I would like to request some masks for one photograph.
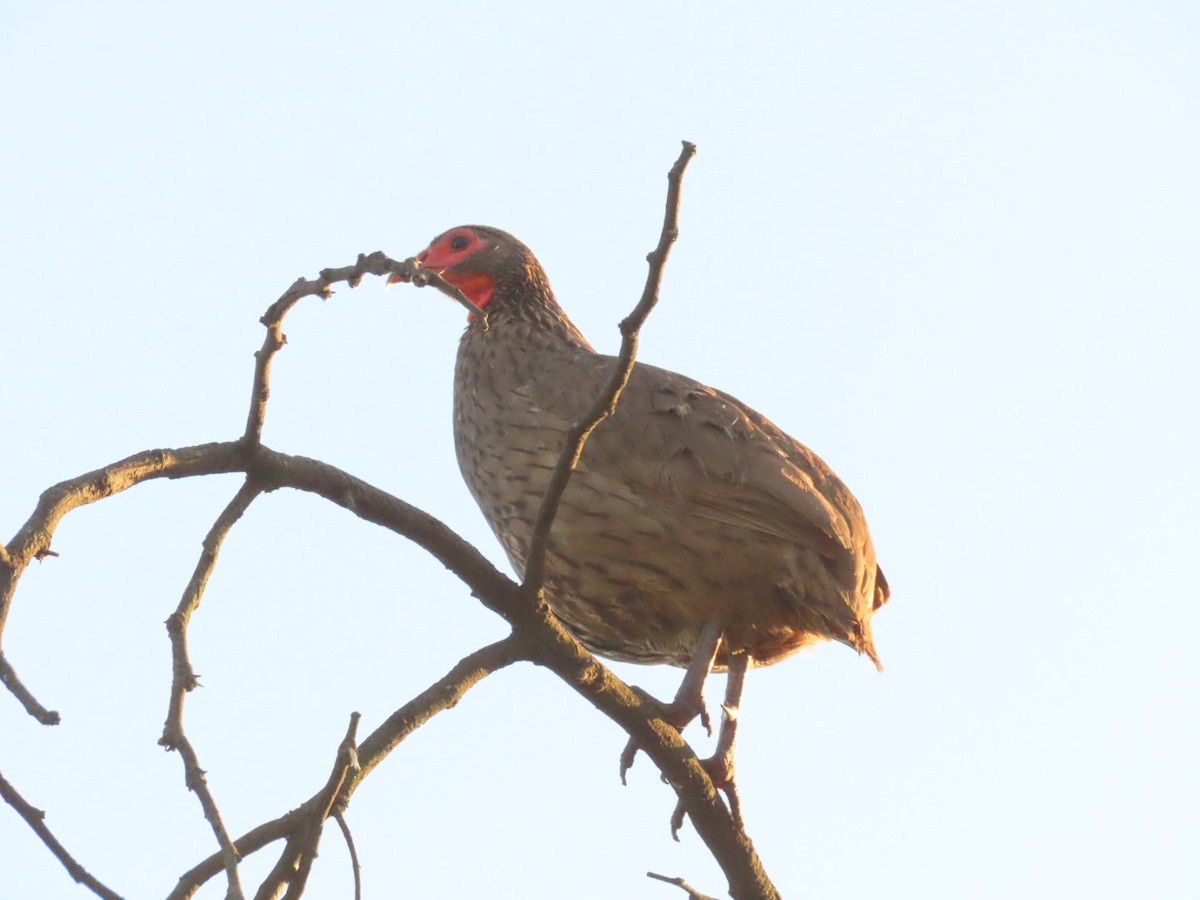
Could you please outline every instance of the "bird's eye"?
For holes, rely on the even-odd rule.
[[[453,237],[450,243],[450,249],[453,251],[459,251],[465,249],[470,243],[469,238],[463,235],[460,235]]]

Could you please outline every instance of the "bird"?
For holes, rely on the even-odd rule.
[[[728,394],[669,370],[637,361],[613,414],[592,433],[562,496],[546,545],[543,586],[546,602],[568,631],[589,650],[610,660],[681,667],[688,671],[673,701],[659,704],[664,718],[681,731],[699,715],[711,732],[702,690],[710,670],[729,673],[717,751],[703,763],[739,818],[732,752],[742,687],[747,669],[771,665],[821,641],[840,641],[882,668],[872,637],[871,617],[890,597],[860,503],[824,461],[761,414]],[[460,290],[474,307],[457,348],[453,396],[454,445],[462,477],[516,571],[524,577],[535,518],[570,428],[596,400],[613,372],[615,357],[596,352],[559,305],[542,265],[526,245],[498,228],[468,224],[442,232],[414,260]],[[632,740],[622,755],[622,780],[637,748]]]

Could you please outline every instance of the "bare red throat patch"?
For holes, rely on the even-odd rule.
[[[482,309],[492,301],[495,287],[492,276],[484,273],[466,272],[457,272],[453,270],[446,270],[441,273],[443,278],[463,292],[475,307]]]

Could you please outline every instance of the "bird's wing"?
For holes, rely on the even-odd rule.
[[[593,476],[605,477],[642,495],[653,493],[658,501],[682,506],[688,514],[720,521],[807,545],[828,557],[854,556],[863,516],[851,493],[822,460],[760,415],[733,398],[679,374],[648,365],[637,364],[612,420],[602,424],[590,439],[579,467]],[[536,391],[536,401],[543,413],[558,418],[566,427],[584,411],[608,380],[613,358],[583,353],[570,365],[570,377],[540,379],[522,390]]]

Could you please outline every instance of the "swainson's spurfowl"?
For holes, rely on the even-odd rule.
[[[547,602],[564,625],[589,650],[614,660],[689,667],[689,676],[665,714],[680,729],[704,709],[700,690],[711,667],[730,670],[727,724],[736,722],[737,695],[747,667],[770,665],[820,640],[840,641],[879,664],[869,623],[889,594],[859,502],[824,462],[757,412],[725,393],[668,370],[638,363],[612,417],[594,431],[565,490],[548,542],[544,583]],[[533,524],[569,427],[593,404],[613,370],[614,357],[598,354],[560,308],[541,265],[527,247],[504,231],[484,226],[460,226],[438,236],[416,259],[462,291],[487,317],[472,315],[458,349],[454,389],[454,434],[458,461],[467,485],[517,571],[523,575]],[[719,785],[732,787],[732,727],[727,728],[708,767]]]

